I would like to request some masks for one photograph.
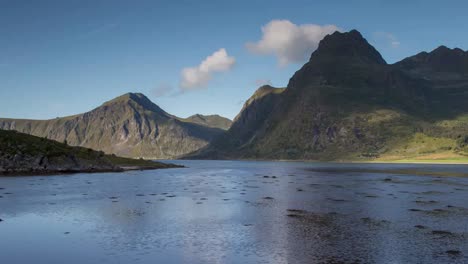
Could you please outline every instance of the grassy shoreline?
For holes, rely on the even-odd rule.
[[[441,160],[419,159],[416,158],[412,159],[404,159],[388,160],[384,159],[368,160],[316,160],[294,159],[179,159],[182,160],[202,160],[239,161],[249,161],[254,162],[258,161],[269,162],[298,162],[321,163],[334,163],[343,164],[347,163],[356,164],[362,163],[363,164],[416,164],[432,164],[436,165],[440,164],[455,165],[468,165],[468,157],[464,159],[439,159]]]
[[[0,130],[0,175],[16,176],[23,175],[50,175],[76,173],[120,172],[131,170],[142,170],[172,168],[179,168],[179,165],[163,163],[149,160],[125,158],[114,155],[105,154],[104,152],[76,146],[70,146],[65,142],[59,142],[22,133],[11,130]]]

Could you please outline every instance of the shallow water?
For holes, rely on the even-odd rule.
[[[433,172],[450,175],[467,173],[468,166],[459,165],[322,164],[294,162],[194,161],[173,161],[189,168],[118,173],[80,174],[60,176],[0,177],[0,239],[0,263],[7,263],[431,263],[468,263],[468,178],[418,175]],[[397,174],[399,169],[423,171],[417,175]]]

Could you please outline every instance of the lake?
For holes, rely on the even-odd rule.
[[[0,263],[265,263],[468,263],[468,177],[463,177],[468,171],[468,167],[464,165],[347,164],[288,162],[212,161],[170,161],[188,168],[116,173],[76,174],[57,176],[0,177],[0,241]]]

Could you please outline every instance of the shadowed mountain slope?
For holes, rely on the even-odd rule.
[[[323,160],[395,159],[415,157],[461,157],[467,154],[468,132],[468,87],[466,66],[466,52],[456,49],[439,48],[430,53],[422,53],[392,65],[387,64],[375,48],[370,45],[357,30],[343,33],[336,32],[324,38],[307,63],[293,75],[285,89],[278,90],[262,87],[250,98],[227,132],[202,150],[192,153],[189,157],[204,158],[316,159]]]

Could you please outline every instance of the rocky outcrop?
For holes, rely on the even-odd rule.
[[[107,155],[100,151],[79,147],[73,147],[63,143],[13,131],[0,130],[0,175],[9,174],[50,174],[72,172],[95,172],[122,171],[129,168],[140,169],[150,169],[178,167],[174,165],[150,161],[123,158],[113,155]]]
[[[59,157],[53,157],[49,158],[43,155],[33,155],[20,153],[13,155],[2,153],[0,150],[0,174],[9,174],[13,173],[17,174],[26,173],[42,174],[72,172],[91,172],[114,171],[122,171],[122,168],[116,166],[105,160],[86,160],[79,158],[72,154]]]

